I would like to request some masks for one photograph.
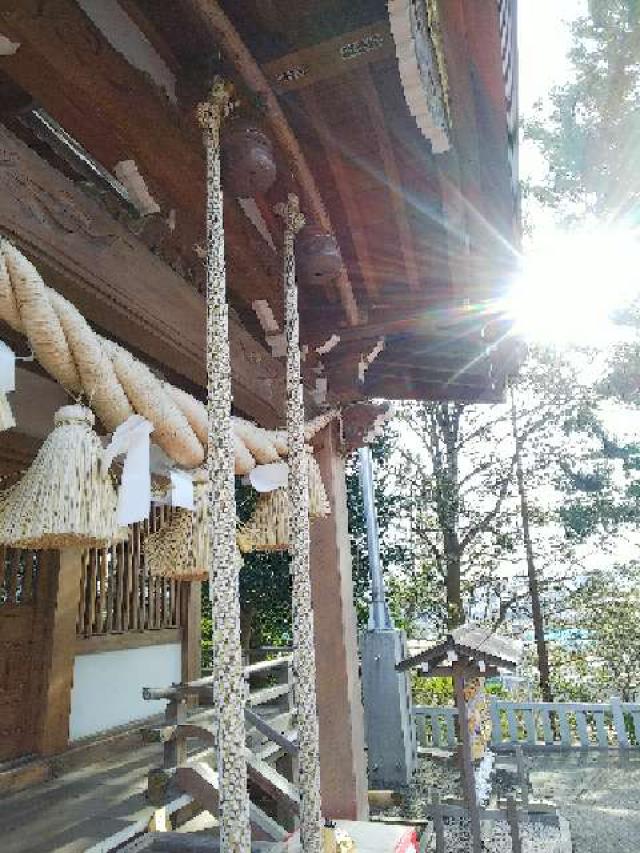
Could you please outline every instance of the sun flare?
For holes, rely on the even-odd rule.
[[[523,258],[521,273],[512,290],[509,311],[515,321],[515,331],[529,341],[560,346],[574,344],[604,344],[618,337],[617,327],[612,320],[613,314],[640,295],[640,234],[631,230],[600,229],[596,230],[554,234],[536,244],[535,248]]]

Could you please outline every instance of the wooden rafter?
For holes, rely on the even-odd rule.
[[[369,112],[383,163],[389,193],[400,240],[400,244],[410,289],[416,291],[420,286],[420,279],[417,268],[415,247],[407,215],[402,183],[394,151],[387,132],[384,111],[369,69],[363,66],[354,73],[358,80],[361,94]]]
[[[308,88],[298,94],[308,111],[308,116],[326,150],[328,162],[343,203],[364,285],[370,297],[379,293],[378,275],[370,255],[366,232],[366,226],[360,206],[352,193],[349,172],[343,156],[337,146],[323,116],[321,105],[312,89]]]
[[[324,230],[334,233],[331,221],[314,178],[307,164],[305,157],[267,80],[232,24],[216,0],[184,0],[192,9],[197,12],[203,24],[221,47],[237,73],[248,87],[262,96],[266,105],[266,120],[275,139],[284,152],[306,203],[308,215]],[[348,276],[344,270],[336,282],[342,304],[349,323],[354,326],[359,322],[358,308]]]

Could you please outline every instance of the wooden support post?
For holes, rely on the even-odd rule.
[[[513,796],[509,796],[507,799],[507,819],[511,834],[511,845],[512,853],[522,853],[522,847],[519,829],[517,808]]]
[[[529,783],[527,770],[523,753],[522,747],[518,744],[515,748],[515,753],[516,759],[518,780],[521,788],[521,798],[524,809],[528,809],[529,801]]]
[[[67,748],[69,737],[69,724],[76,639],[76,624],[79,606],[82,565],[82,550],[68,549],[57,553],[57,568],[52,560],[52,570],[55,576],[51,586],[51,609],[50,638],[45,647],[47,658],[45,669],[45,688],[41,699],[43,703],[38,741],[38,752],[45,756],[57,753]]]
[[[358,662],[356,617],[354,609],[350,551],[347,522],[346,487],[343,461],[338,453],[338,434],[335,424],[330,424],[315,439],[316,457],[331,506],[331,516],[311,522],[311,572],[313,591],[317,676],[317,697],[320,728],[320,752],[322,805],[324,817],[357,820],[366,819],[368,812],[366,764],[364,749],[364,723]]]
[[[458,661],[453,664],[453,672],[454,688],[458,714],[460,732],[463,786],[466,804],[469,813],[472,847],[473,853],[481,853],[482,849],[480,820],[476,794],[473,764],[472,761],[470,735],[468,721],[467,706],[464,696],[464,666]]]
[[[201,674],[201,585],[199,581],[194,581],[187,583],[181,583],[180,602],[181,611],[180,620],[182,635],[181,658],[181,677],[183,682],[189,682],[199,679]]]
[[[435,836],[436,848],[436,853],[445,853],[445,847],[444,826],[440,795],[435,791],[432,796],[432,814]]]

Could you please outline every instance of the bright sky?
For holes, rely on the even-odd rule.
[[[619,340],[623,330],[611,322],[610,316],[639,292],[637,271],[640,267],[640,235],[618,226],[609,227],[602,223],[586,223],[569,233],[558,228],[553,209],[543,207],[530,197],[526,201],[525,222],[532,233],[525,234],[523,272],[516,284],[509,311],[515,315],[517,330],[529,340],[555,344],[593,344],[605,346]],[[588,12],[587,0],[520,0],[518,34],[519,41],[520,113],[525,120],[533,115],[534,104],[548,95],[554,86],[566,82],[572,73],[567,54],[571,44],[571,23]],[[545,163],[533,142],[523,141],[520,151],[520,175],[539,184],[545,177]]]

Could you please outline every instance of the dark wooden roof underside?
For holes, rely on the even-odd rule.
[[[357,307],[357,322],[348,316],[337,287],[302,292],[302,342],[309,346],[308,371],[319,364],[313,349],[337,333],[342,341],[322,359],[331,396],[345,400],[379,397],[477,401],[499,399],[510,362],[511,343],[500,341],[505,332],[501,301],[513,273],[517,226],[509,165],[506,111],[497,6],[493,0],[449,0],[441,5],[452,118],[450,153],[434,155],[408,110],[402,87],[384,0],[225,0],[221,5],[274,90],[312,172],[335,231]],[[197,12],[207,0],[121,0],[121,5],[165,60],[176,78],[177,103],[171,103],[154,82],[127,62],[90,21],[75,0],[0,0],[0,31],[21,44],[15,56],[0,57],[0,99],[3,122],[35,150],[78,182],[87,181],[39,139],[24,117],[30,107],[41,106],[109,171],[121,160],[134,159],[164,215],[138,224],[139,237],[198,290],[203,290],[203,268],[196,247],[204,241],[204,170],[202,144],[193,111],[213,68],[234,75],[221,44],[215,44]],[[233,308],[255,337],[263,337],[251,305],[255,299],[266,299],[281,319],[280,256],[262,238],[234,200],[225,199],[229,291]],[[282,152],[278,152],[280,172],[275,187],[256,203],[278,248],[281,240],[280,225],[272,214],[272,205],[297,188]],[[330,63],[327,58],[336,42],[366,33],[382,34],[384,47],[352,63]],[[321,70],[300,85],[278,84],[277,69],[295,63],[301,52]],[[357,364],[385,337],[385,348],[359,381]],[[175,228],[166,228],[166,217],[174,210]]]

